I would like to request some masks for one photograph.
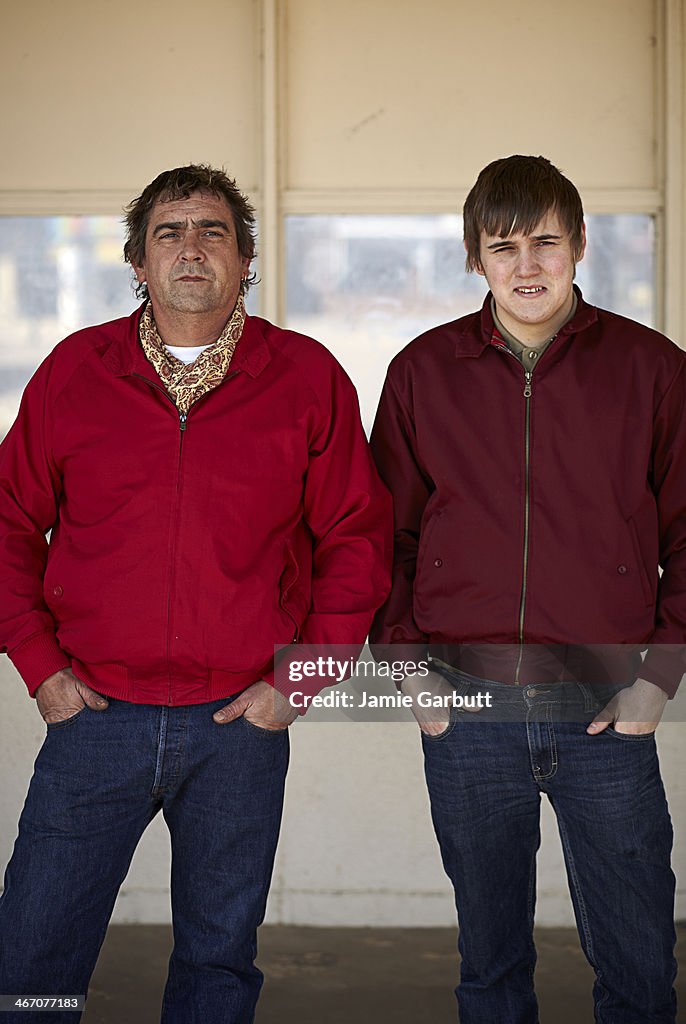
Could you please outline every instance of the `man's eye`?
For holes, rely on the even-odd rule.
[[[178,237],[178,232],[169,231],[165,232],[159,236],[163,240],[170,239],[174,239]]]
[[[219,238],[223,237],[222,233],[221,231],[213,230],[207,230],[205,233],[206,236],[213,237],[219,237]]]

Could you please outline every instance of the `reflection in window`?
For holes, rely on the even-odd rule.
[[[119,217],[4,217],[0,218],[0,307],[4,313],[0,321],[0,439],[15,418],[23,388],[41,361],[61,339],[81,328],[127,315],[140,303],[134,295],[132,270],[123,261],[124,228]],[[247,305],[250,312],[256,312],[257,288],[249,292]]]
[[[418,334],[439,323],[449,321],[479,308],[487,291],[483,277],[465,272],[461,217],[453,215],[312,215],[287,217],[287,326],[315,337],[329,347],[345,367],[358,388],[366,429],[370,429],[387,365],[396,352]],[[587,218],[588,242],[586,257],[578,266],[577,281],[590,302],[652,325],[655,307],[653,219],[643,215],[595,215]]]

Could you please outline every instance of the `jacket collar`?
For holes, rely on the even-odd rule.
[[[104,325],[102,329],[110,335],[109,343],[102,352],[102,360],[116,376],[139,375],[158,383],[159,379],[146,357],[139,340],[139,324],[145,302],[127,318]],[[243,371],[253,378],[257,377],[271,360],[271,351],[265,338],[261,318],[246,316],[244,328],[231,362],[229,373]]]
[[[490,345],[495,327],[491,309],[492,292],[488,291],[481,310],[458,322],[458,334],[455,346],[456,357],[479,357]],[[583,331],[598,320],[598,311],[596,307],[585,302],[579,287],[573,285],[577,298],[577,308],[575,314],[558,332],[558,338]]]

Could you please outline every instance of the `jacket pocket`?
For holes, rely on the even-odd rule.
[[[430,545],[435,533],[438,524],[444,513],[445,509],[438,509],[433,514],[421,528],[417,556],[416,577],[419,577],[431,552]]]
[[[638,533],[635,522],[633,518],[629,518],[627,522],[632,544],[637,570],[640,580],[646,605],[652,607],[656,599],[656,593],[654,588],[651,583],[642,553]]]

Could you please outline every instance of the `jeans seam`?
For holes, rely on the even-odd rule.
[[[567,857],[569,883],[573,888],[577,898],[581,928],[586,945],[586,953],[599,981],[600,973],[595,961],[594,945],[589,923],[587,910],[578,875],[565,822],[556,809],[560,838]]]
[[[552,705],[548,705],[547,710],[547,721],[552,757],[551,770],[547,778],[549,778],[556,774],[558,767],[558,757],[557,744],[553,719],[553,709]]]
[[[534,984],[536,963],[536,950],[535,943],[533,939],[533,932],[535,921],[536,878],[536,872],[537,850],[534,850],[531,861],[529,876],[529,885],[527,897],[530,931],[530,941],[533,948],[534,956],[533,962],[529,968],[530,980],[532,988]]]

